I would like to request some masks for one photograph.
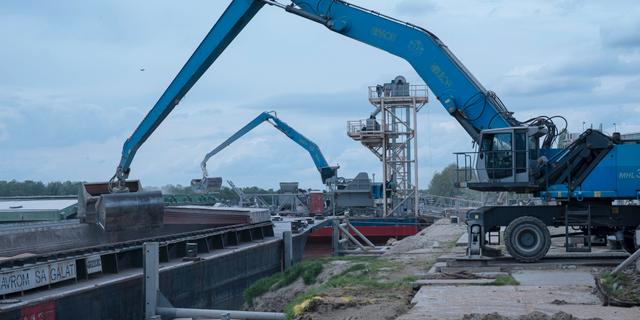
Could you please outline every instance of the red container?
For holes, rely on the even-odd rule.
[[[311,215],[322,215],[324,210],[324,194],[321,192],[310,192],[309,204],[310,214]]]

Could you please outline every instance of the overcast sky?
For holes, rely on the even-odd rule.
[[[102,181],[113,176],[123,144],[224,10],[229,1],[130,1],[120,0],[68,1],[24,1],[0,1],[0,179],[72,180]],[[367,100],[367,87],[404,75],[413,84],[424,83],[404,60],[330,32],[321,26],[283,12],[275,7],[265,7],[219,58],[141,149],[133,163],[131,177],[141,179],[144,185],[185,184],[198,176],[202,156],[262,111],[270,110],[318,144],[331,164],[341,165],[340,175],[350,178],[362,170],[380,176],[381,166],[373,154],[346,135],[346,121],[366,118],[372,109]],[[539,0],[517,1],[495,0],[439,1],[432,0],[368,1],[359,0],[352,2],[422,26],[437,34],[486,87],[496,92],[521,121],[535,115],[564,115],[569,119],[569,131],[581,131],[584,123],[604,126],[605,131],[612,132],[615,123],[621,132],[640,132],[640,5],[639,1]],[[209,173],[246,186],[276,187],[279,181],[300,181],[302,187],[321,188],[320,179],[307,153],[267,124],[262,126],[209,161]],[[435,99],[419,115],[418,139],[421,187],[425,188],[434,172],[454,161],[453,152],[471,150],[471,140]]]

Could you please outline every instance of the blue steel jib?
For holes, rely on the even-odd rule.
[[[131,163],[137,151],[141,146],[162,122],[210,66],[248,23],[265,3],[261,1],[245,0],[234,0],[229,6],[198,47],[153,107],[138,126],[131,136],[123,145],[122,155],[115,177],[117,181],[112,180],[109,184],[117,183],[113,188],[124,188],[124,182],[129,174]]]
[[[201,163],[201,167],[203,174],[203,181],[206,181],[208,174],[206,169],[206,165],[209,159],[252,130],[264,122],[269,122],[277,129],[303,148],[308,152],[321,175],[323,183],[327,183],[329,179],[336,177],[338,167],[333,167],[329,165],[319,148],[316,144],[279,119],[274,113],[267,112],[263,112],[210,152],[206,154]]]

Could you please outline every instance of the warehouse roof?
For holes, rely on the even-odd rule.
[[[50,197],[43,198],[0,198],[0,222],[36,221],[62,220],[68,218],[76,213],[77,202],[77,198],[63,197],[58,198]]]

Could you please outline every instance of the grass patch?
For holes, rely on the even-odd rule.
[[[272,276],[258,280],[252,285],[244,291],[243,296],[245,301],[248,305],[252,305],[254,299],[262,295],[267,292],[269,292],[274,285],[280,280],[279,274],[277,274]]]
[[[346,274],[356,272],[358,271],[369,272],[369,268],[367,264],[363,263],[359,263],[349,267],[349,268],[342,273],[342,274]]]
[[[309,265],[303,270],[302,275],[303,281],[306,285],[310,285],[315,283],[318,276],[322,271],[323,269],[323,265],[319,262],[312,262],[314,263],[309,263]]]
[[[410,276],[397,281],[383,281],[378,278],[378,272],[385,268],[395,269],[403,267],[401,263],[396,262],[376,257],[346,256],[348,257],[334,257],[321,259],[326,262],[335,261],[348,261],[354,263],[339,274],[332,277],[322,284],[296,296],[285,308],[284,312],[287,314],[288,319],[292,319],[299,315],[313,298],[322,297],[327,290],[338,288],[361,288],[364,290],[384,290],[406,286],[418,278]]]
[[[380,281],[378,278],[378,273],[383,268],[395,268],[399,267],[399,264],[385,259],[376,259],[376,257],[351,257],[351,261],[358,262],[340,274],[333,277],[323,284],[322,288],[364,287],[368,289],[386,289],[400,286],[406,284],[405,280],[399,281]]]
[[[629,276],[623,273],[619,273],[615,275],[607,272],[601,275],[600,284],[607,294],[611,296],[615,299],[617,299],[626,303],[635,304],[640,304],[640,295],[633,286],[633,281],[629,277]]]
[[[323,268],[322,262],[313,260],[315,261],[306,261],[297,264],[285,272],[278,273],[268,277],[258,280],[251,286],[245,290],[243,295],[245,301],[248,305],[252,305],[254,299],[266,293],[289,285],[301,277],[306,285],[310,285],[316,282],[317,276],[322,272]]]
[[[496,279],[492,282],[487,285],[501,286],[512,285],[510,286],[520,285],[520,283],[514,278],[510,275],[500,275],[496,277]]]
[[[247,305],[252,305],[254,299],[266,293],[286,286],[301,278],[307,286],[316,283],[317,277],[323,270],[323,264],[335,261],[347,261],[352,264],[344,271],[321,284],[310,288],[294,297],[287,305],[284,310],[287,315],[288,319],[292,319],[305,309],[314,298],[322,297],[326,291],[335,288],[362,288],[366,290],[383,290],[404,287],[417,280],[417,277],[409,276],[397,281],[380,280],[380,272],[384,269],[399,270],[405,267],[402,263],[378,257],[366,256],[348,256],[344,257],[331,257],[317,259],[300,263],[283,273],[279,273],[260,280],[244,291],[244,298]]]

